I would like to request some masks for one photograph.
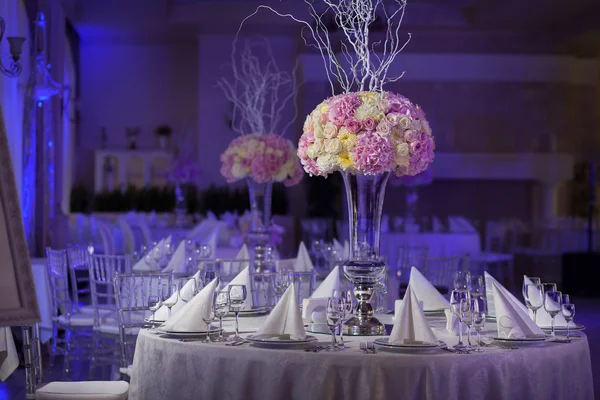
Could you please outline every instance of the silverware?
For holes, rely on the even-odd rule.
[[[315,349],[311,351],[313,352],[319,352],[325,350],[329,348],[329,345],[324,345],[323,346],[319,346]]]
[[[324,345],[317,345],[315,346],[311,346],[304,349],[305,352],[315,352],[324,347],[328,347]]]
[[[463,350],[454,348],[446,347],[440,347],[440,349],[456,354],[470,354],[471,352],[467,350]]]
[[[376,350],[374,344],[371,342],[360,342],[360,349],[366,354],[376,354]]]
[[[237,340],[239,341],[229,342],[231,343],[226,343],[226,346],[239,346],[250,342],[246,340]]]

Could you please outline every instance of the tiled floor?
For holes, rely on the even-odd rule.
[[[582,298],[572,300],[576,303],[577,311],[576,318],[577,322],[583,324],[586,328],[585,332],[589,340],[596,398],[600,400],[600,299],[587,299]],[[20,400],[25,399],[25,374],[24,369],[20,368],[5,382],[0,384],[0,400]],[[85,362],[81,362],[74,366],[74,380],[86,380],[88,375],[88,367]],[[101,376],[103,373],[99,371],[95,379],[107,379],[105,370],[105,377]]]

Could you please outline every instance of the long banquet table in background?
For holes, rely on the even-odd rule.
[[[435,257],[462,256],[468,253],[472,255],[481,253],[481,240],[479,234],[475,232],[471,233],[408,233],[386,232],[381,234],[380,241],[380,254],[386,258],[388,266],[392,268],[396,267],[398,252],[398,247],[403,245],[416,246],[426,246],[429,248],[428,257]]]
[[[159,336],[143,330],[139,336],[135,353],[129,396],[129,400],[198,399],[244,399],[248,400],[293,399],[429,399],[458,400],[469,399],[588,400],[594,398],[589,347],[587,337],[583,334],[571,343],[544,343],[543,345],[512,350],[487,346],[484,353],[464,355],[437,350],[431,353],[394,353],[378,350],[377,354],[363,354],[359,347],[361,341],[372,341],[374,337],[345,337],[350,348],[342,352],[306,352],[300,349],[265,349],[246,344],[233,347],[215,343],[205,344],[198,341],[184,342]],[[445,318],[430,319],[437,337],[451,346],[458,340],[445,332]],[[240,318],[240,331],[255,331],[266,317]],[[495,335],[495,324],[488,323],[483,334]],[[316,334],[320,343],[328,343],[330,335]],[[382,316],[380,320],[391,325],[391,316]],[[227,322],[227,329],[231,333],[231,322]]]

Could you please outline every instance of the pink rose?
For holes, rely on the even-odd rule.
[[[361,124],[356,118],[352,117],[351,116],[346,122],[344,126],[350,132],[355,134],[359,132],[361,129]]]
[[[417,140],[418,138],[418,133],[412,130],[409,130],[405,132],[405,140],[408,142],[413,142]]]
[[[381,136],[385,136],[384,137],[389,135],[391,129],[389,124],[386,120],[382,120],[378,125],[376,129],[376,130]]]
[[[410,143],[411,152],[414,154],[418,154],[422,150],[422,146],[421,142],[417,141]]]
[[[364,129],[368,131],[372,131],[375,130],[377,125],[374,119],[370,118],[365,118],[362,122]]]

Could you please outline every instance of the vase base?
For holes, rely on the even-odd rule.
[[[343,327],[344,331],[344,335],[353,336],[381,336],[386,335],[385,325],[378,320],[377,318],[373,317],[365,319],[360,319],[356,317],[353,317],[345,323]]]

